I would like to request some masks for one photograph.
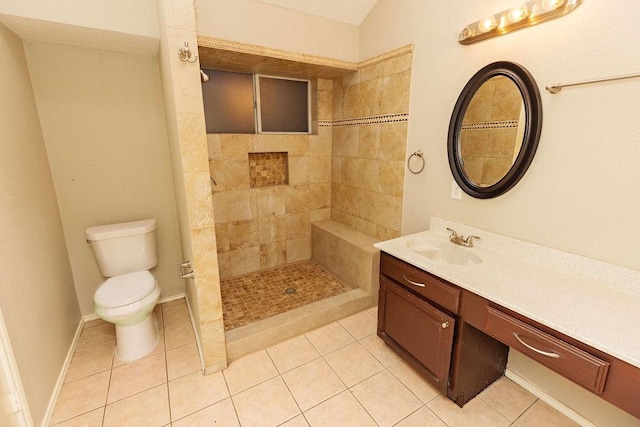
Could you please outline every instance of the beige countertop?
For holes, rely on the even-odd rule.
[[[385,252],[474,293],[640,368],[640,276],[640,272],[553,249],[510,238],[437,218],[432,218],[430,230],[378,243],[374,246]],[[421,239],[442,241],[453,246],[453,251],[469,251],[481,258],[481,263],[455,264],[422,255],[409,247]],[[480,240],[474,242],[474,248],[465,248],[449,243],[447,227],[454,229],[460,234],[481,236]]]

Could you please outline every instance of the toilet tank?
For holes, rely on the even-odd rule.
[[[108,277],[139,271],[149,270],[157,264],[156,219],[143,220],[123,223],[94,226],[86,229],[86,237],[91,245],[102,275]]]

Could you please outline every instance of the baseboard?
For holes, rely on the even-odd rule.
[[[183,294],[184,299],[185,299],[190,319],[196,342],[196,344],[200,360],[202,373],[205,375],[207,374],[205,367],[203,354],[202,347],[199,335],[197,332],[196,323],[195,325],[194,316],[188,298]]]
[[[506,369],[505,376],[531,393],[578,424],[584,427],[597,427],[596,425],[590,422],[580,415],[559,401],[552,397],[544,391],[535,385],[519,375],[508,369]]]
[[[69,367],[76,349],[85,321],[83,317],[80,321],[63,365],[48,405],[42,422],[41,427],[48,427],[60,392]]]

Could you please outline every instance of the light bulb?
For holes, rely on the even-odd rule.
[[[481,32],[485,33],[490,31],[496,28],[497,26],[497,22],[495,17],[491,15],[491,17],[485,19],[478,22],[478,27]]]
[[[513,8],[509,9],[507,16],[509,21],[515,23],[523,20],[529,15],[529,11],[525,3],[520,5]]]
[[[564,0],[543,0],[542,3],[542,9],[546,11],[551,11],[559,8],[564,5],[566,1]]]

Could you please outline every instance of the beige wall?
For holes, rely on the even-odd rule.
[[[612,4],[604,2],[586,2],[570,14],[554,21],[468,46],[460,45],[456,39],[457,28],[491,14],[509,8],[514,4],[506,0],[442,2],[425,2],[406,0],[380,0],[361,27],[360,56],[364,58],[410,43],[415,43],[407,152],[423,149],[427,163],[424,174],[406,175],[402,231],[406,234],[428,228],[430,216],[437,216],[494,232],[635,269],[640,269],[640,228],[638,224],[640,175],[637,171],[640,154],[638,123],[640,107],[633,96],[640,88],[640,80],[565,89],[555,96],[544,91],[544,86],[553,83],[636,73],[640,68],[640,51],[634,38],[628,36],[628,29],[636,26],[639,15],[637,1],[625,0]],[[446,146],[449,119],[459,93],[474,73],[487,64],[499,60],[509,60],[521,64],[533,74],[541,91],[544,117],[540,144],[535,158],[526,175],[509,193],[491,200],[480,200],[464,195],[461,201],[450,199],[452,175],[449,169]],[[582,414],[599,411],[595,404],[570,402]],[[547,392],[567,404],[571,401],[566,391],[551,387]],[[511,365],[535,383],[541,377],[531,370]]]
[[[383,119],[378,119],[369,124],[362,124],[334,122],[333,131],[332,184],[332,218],[378,239],[384,240],[400,236],[401,226],[407,128],[407,121],[387,122]],[[363,67],[356,72],[334,81],[333,120],[362,118],[408,113],[411,78],[412,53],[406,53],[400,56],[389,58]]]
[[[85,229],[91,226],[149,218],[155,218],[158,223],[159,264],[152,271],[162,290],[162,298],[185,292],[183,284],[176,275],[176,266],[182,259],[178,230],[157,57],[146,56],[42,42],[29,41],[24,44],[57,194],[80,307],[83,315],[93,314],[92,301],[94,292],[103,281],[90,246],[86,241]]]
[[[199,35],[212,37],[297,52],[356,62],[358,61],[358,42],[359,32],[357,26],[306,14],[252,0],[197,0],[197,29]]]
[[[42,25],[46,21],[78,27],[77,32],[82,27],[136,35],[158,39],[158,24],[156,14],[155,0],[113,0],[106,2],[99,0],[58,0],[54,2],[46,0],[3,0],[0,6],[0,14],[34,20],[32,26]],[[30,31],[40,31],[35,28]]]
[[[2,240],[0,247],[0,303],[34,423],[40,425],[60,371],[81,319],[50,169],[22,43],[20,39],[0,24],[0,108],[0,214],[0,233]]]

